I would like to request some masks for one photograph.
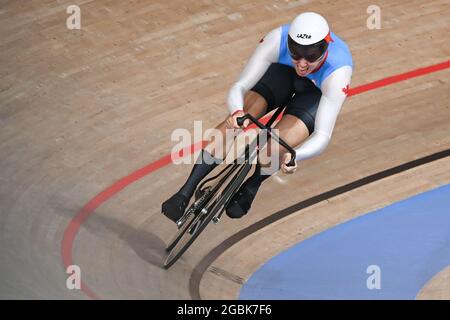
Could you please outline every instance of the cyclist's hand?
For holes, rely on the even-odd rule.
[[[283,173],[288,174],[293,174],[297,169],[297,163],[295,160],[294,165],[295,166],[290,166],[286,165],[290,162],[292,156],[290,152],[288,152],[283,155],[281,169]]]
[[[236,119],[245,115],[245,112],[243,111],[238,111],[231,115],[229,116],[226,121],[226,128],[229,129],[239,129],[242,128],[238,126]],[[247,127],[249,125],[249,121],[250,120],[246,119],[243,124],[243,128]]]

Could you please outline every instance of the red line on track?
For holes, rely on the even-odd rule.
[[[72,251],[75,238],[81,226],[92,213],[101,205],[123,189],[129,185],[147,175],[172,163],[172,159],[177,159],[191,154],[203,148],[205,141],[200,141],[175,153],[167,155],[159,159],[123,178],[119,180],[90,200],[77,214],[69,223],[64,233],[61,245],[61,252],[65,268],[73,264]],[[397,75],[386,78],[363,85],[349,89],[348,96],[352,96],[402,81],[446,69],[450,67],[450,60],[444,62]],[[92,299],[101,299],[97,295],[82,282],[81,289],[86,295]],[[269,117],[267,116],[261,120],[266,123]],[[256,128],[253,124],[247,129]],[[277,118],[280,119],[282,115]]]
[[[402,81],[417,77],[438,71],[445,69],[450,67],[450,60],[444,62],[426,67],[425,67],[408,72],[386,78],[363,85],[354,88],[350,88],[348,96],[356,95],[367,91],[372,90],[392,84]]]

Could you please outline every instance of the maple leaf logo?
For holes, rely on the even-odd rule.
[[[348,83],[347,85],[344,89],[343,87],[342,90],[345,94],[347,97],[349,93],[349,89],[350,90]]]

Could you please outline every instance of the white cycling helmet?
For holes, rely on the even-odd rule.
[[[322,57],[328,48],[328,44],[331,40],[329,27],[325,18],[318,14],[313,12],[306,12],[297,16],[291,23],[288,34],[288,46],[291,57],[295,60],[299,60],[303,58],[311,62],[315,61]]]

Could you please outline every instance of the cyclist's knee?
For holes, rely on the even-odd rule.
[[[280,168],[284,153],[288,151],[282,147],[277,147],[274,151],[271,147],[271,143],[269,143],[267,147],[262,150],[260,150],[258,157],[258,162],[262,168],[268,172],[274,173]]]
[[[244,99],[244,111],[245,113],[249,113],[256,118],[259,118],[265,114],[267,109],[267,102],[263,96],[256,92],[252,91],[248,91],[245,96]]]

